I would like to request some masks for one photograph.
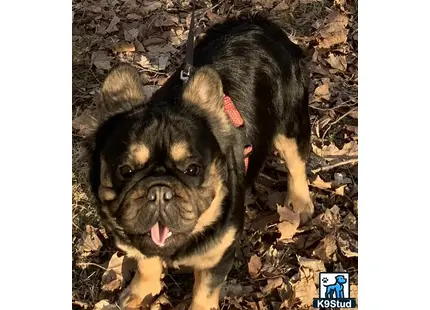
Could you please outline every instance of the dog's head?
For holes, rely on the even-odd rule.
[[[104,114],[95,134],[95,146],[92,153],[91,182],[93,189],[101,203],[100,213],[109,229],[136,242],[147,251],[159,254],[173,253],[191,238],[203,230],[221,216],[222,210],[221,204],[228,190],[228,179],[229,175],[224,142],[220,142],[220,136],[229,131],[228,118],[223,114],[221,81],[215,71],[207,68],[199,69],[185,86],[181,85],[177,88],[178,96],[175,103],[169,102],[176,96],[172,94],[165,95],[155,94],[149,102],[144,103],[144,95],[139,77],[132,67],[121,65],[110,73],[103,84],[101,92],[101,104]]]
[[[341,284],[345,284],[347,281],[347,280],[343,275],[339,275],[335,277],[337,283]]]

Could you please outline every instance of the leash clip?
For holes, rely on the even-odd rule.
[[[180,78],[183,82],[187,82],[189,80],[190,74],[190,69],[189,67],[187,71],[183,70],[181,70],[180,74]]]

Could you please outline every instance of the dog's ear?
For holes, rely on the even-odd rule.
[[[114,106],[122,106],[124,105],[133,106],[143,102],[145,98],[142,82],[136,70],[132,66],[125,64],[121,64],[113,69],[108,75],[102,85],[101,90],[101,98],[102,104],[111,108],[118,108]]]
[[[182,97],[184,102],[197,105],[202,109],[208,112],[212,115],[217,115],[223,113],[223,89],[221,79],[216,71],[208,66],[204,66],[197,69],[185,86]]]
[[[204,111],[207,116],[211,127],[217,139],[227,135],[231,130],[231,124],[224,110],[224,93],[221,79],[219,75],[214,69],[209,66],[204,66],[197,69],[186,84],[182,96],[183,103],[197,106]]]
[[[98,129],[104,123],[109,119],[118,114],[132,110],[135,107],[142,104],[146,100],[143,88],[143,84],[136,70],[131,66],[127,64],[122,64],[112,69],[102,84],[100,96],[97,99],[97,108],[88,115],[83,115],[78,119],[74,121],[79,129],[79,133],[86,137],[92,136]]]

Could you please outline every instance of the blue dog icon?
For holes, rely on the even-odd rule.
[[[325,294],[325,298],[333,298],[333,293],[335,293],[336,297],[334,298],[344,298],[344,289],[343,285],[347,282],[347,280],[343,275],[339,275],[335,277],[336,281],[334,284],[328,285],[323,285],[327,287]]]

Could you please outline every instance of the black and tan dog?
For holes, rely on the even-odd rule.
[[[235,245],[243,228],[245,190],[257,176],[270,149],[274,146],[285,161],[289,174],[288,201],[296,212],[300,213],[302,223],[309,219],[313,211],[313,205],[309,195],[305,167],[310,141],[310,124],[308,110],[307,74],[302,65],[302,51],[288,39],[283,29],[273,20],[260,15],[242,16],[211,27],[194,49],[194,71],[186,83],[180,79],[181,67],[149,100],[145,100],[139,76],[131,66],[121,65],[111,71],[102,86],[102,108],[104,113],[96,130],[92,161],[91,181],[93,189],[100,201],[100,214],[106,227],[111,231],[119,248],[138,261],[138,270],[130,285],[121,295],[120,302],[124,308],[136,308],[147,303],[160,292],[162,272],[166,266],[192,266],[195,271],[195,281],[191,309],[218,309],[220,288],[233,264]]]

